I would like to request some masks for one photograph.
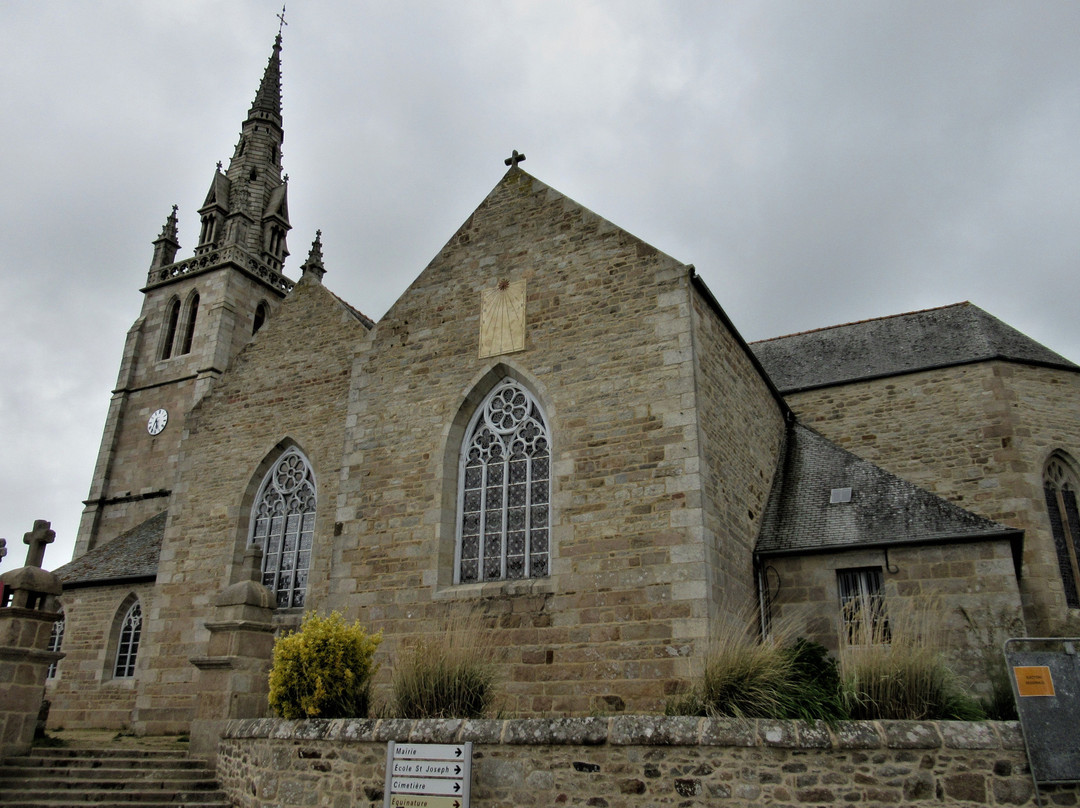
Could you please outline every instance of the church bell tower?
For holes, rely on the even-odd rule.
[[[294,285],[283,273],[290,227],[287,200],[288,176],[282,176],[282,128],[280,66],[282,41],[279,33],[226,172],[219,162],[200,210],[199,238],[192,257],[176,261],[179,248],[177,210],[174,206],[155,242],[140,315],[129,331],[74,552],[75,557],[146,521],[168,506],[185,418]]]

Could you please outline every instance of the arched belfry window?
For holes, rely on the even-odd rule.
[[[1062,455],[1055,453],[1047,463],[1044,475],[1044,490],[1060,574],[1063,582],[1068,608],[1080,608],[1080,564],[1077,559],[1080,554],[1080,513],[1078,513],[1077,492],[1080,488],[1080,482],[1072,464]]]
[[[167,309],[161,347],[160,356],[162,360],[169,359],[172,355],[175,337],[179,321],[180,311],[180,300],[174,297],[170,302]]]
[[[252,510],[250,542],[259,544],[263,550],[263,584],[274,593],[276,604],[279,608],[304,606],[316,512],[316,486],[312,469],[305,456],[295,446],[283,453],[263,479]]]
[[[252,335],[256,334],[266,321],[268,313],[268,307],[265,301],[261,301],[257,306],[254,315],[253,322]]]
[[[137,656],[141,637],[141,627],[142,617],[141,604],[136,600],[128,610],[121,626],[114,668],[114,678],[130,678],[134,676]]]
[[[188,303],[187,316],[184,329],[184,335],[182,349],[179,354],[187,354],[191,352],[200,298],[198,293],[194,293],[191,297]]]
[[[543,413],[538,403],[524,387],[512,379],[505,379],[495,386],[473,416],[463,442],[459,470],[459,488],[455,583],[543,577],[549,573],[550,543],[550,437]]]

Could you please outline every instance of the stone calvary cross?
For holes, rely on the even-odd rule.
[[[45,520],[35,520],[33,530],[24,534],[23,542],[29,546],[26,558],[25,566],[42,567],[46,546],[54,541],[56,536],[55,532],[50,529],[51,523]]]

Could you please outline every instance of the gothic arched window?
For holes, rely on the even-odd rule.
[[[165,322],[165,329],[160,353],[161,359],[169,359],[172,355],[174,341],[179,320],[180,310],[180,302],[177,298],[173,298],[168,307]]]
[[[252,336],[258,332],[265,322],[268,314],[268,305],[262,300],[257,306],[254,314]]]
[[[58,619],[53,623],[47,647],[48,652],[58,652],[61,650],[66,623],[64,613],[61,609]],[[57,671],[58,660],[50,663],[47,673],[47,678],[55,678]]]
[[[542,577],[549,573],[550,543],[550,437],[541,408],[531,394],[513,379],[504,379],[490,392],[473,416],[462,445],[460,461],[455,583]]]
[[[310,464],[297,448],[289,448],[274,464],[263,480],[252,511],[250,543],[258,543],[263,550],[263,584],[274,593],[276,604],[279,608],[304,606],[316,511],[316,484]]]
[[[1077,492],[1080,488],[1075,471],[1062,455],[1056,453],[1048,460],[1044,474],[1044,491],[1060,573],[1064,587],[1068,608],[1080,608],[1080,565],[1077,560],[1080,553],[1080,513],[1078,513]]]
[[[140,643],[142,615],[140,602],[136,601],[128,610],[122,622],[114,668],[114,678],[129,678],[134,676],[137,655]]]
[[[192,346],[200,298],[198,293],[194,293],[189,301],[182,348],[179,354],[185,354],[190,353]]]

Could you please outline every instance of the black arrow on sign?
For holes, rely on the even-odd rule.
[[[456,782],[455,781],[454,788],[455,792],[460,791],[460,783]]]
[[[455,754],[457,757],[461,757],[462,753],[462,749],[460,747],[455,749]]]
[[[459,774],[461,773],[461,769],[459,765],[455,765],[455,774]]]

